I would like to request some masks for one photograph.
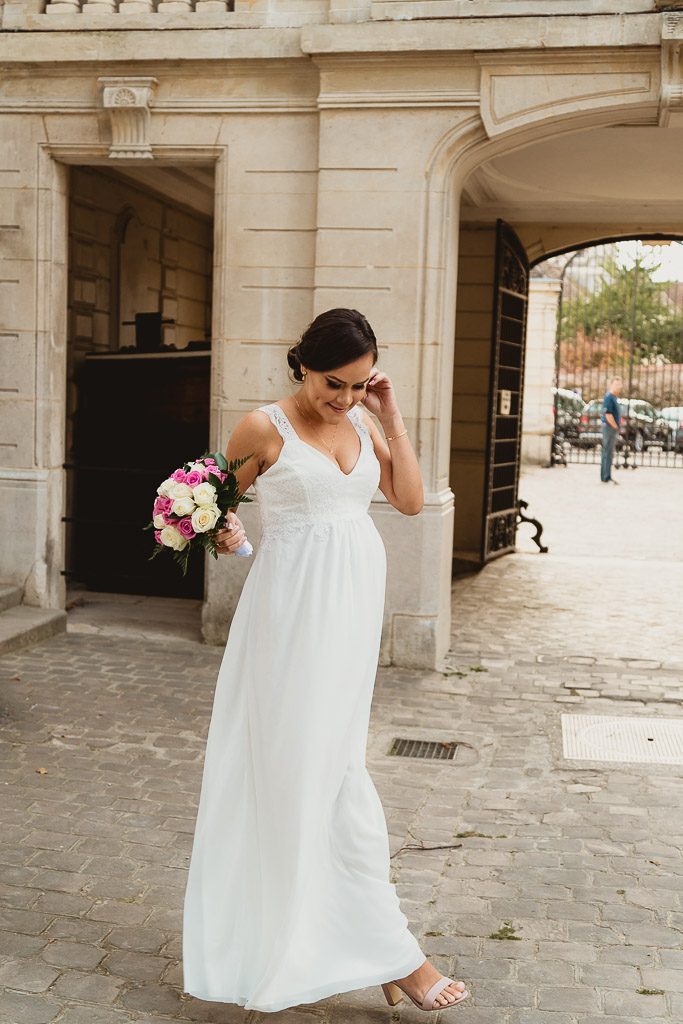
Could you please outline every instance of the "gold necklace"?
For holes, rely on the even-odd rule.
[[[313,425],[310,420],[303,412],[295,396],[294,399],[295,403],[303,419],[308,422],[313,430],[331,454],[334,455],[334,447],[330,448],[326,441],[322,437]],[[334,432],[335,436],[339,424],[336,424],[334,428]]]

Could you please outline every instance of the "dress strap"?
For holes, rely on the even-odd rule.
[[[357,430],[361,439],[361,444],[373,444],[369,430],[366,425],[360,409],[357,404],[349,411],[349,416]]]
[[[266,413],[278,431],[283,440],[295,439],[297,436],[292,426],[281,407],[275,403],[259,406],[259,410]]]

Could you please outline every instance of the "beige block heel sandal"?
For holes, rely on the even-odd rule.
[[[416,1000],[393,982],[383,983],[381,987],[387,1001],[391,1006],[395,1006],[402,1000],[404,995],[408,995],[415,1006],[422,1010],[428,1011],[437,1010],[444,1010],[459,1004],[469,996],[469,992],[466,988],[453,1002],[441,1005],[435,1002],[436,996],[450,984],[455,983],[453,979],[444,976],[437,980],[426,992],[421,1003]]]

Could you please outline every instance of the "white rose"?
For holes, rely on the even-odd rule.
[[[193,498],[197,505],[202,506],[210,506],[214,504],[216,495],[216,490],[214,486],[206,481],[193,487],[192,492]]]
[[[192,526],[196,533],[200,533],[207,532],[214,528],[221,514],[220,509],[215,505],[204,505],[196,508],[191,517]]]
[[[154,516],[153,521],[154,528],[161,530],[166,526],[166,522],[164,516],[159,513]]]
[[[170,488],[176,485],[176,481],[170,477],[165,480],[162,483],[157,489],[157,494],[164,497],[168,497],[170,494]]]
[[[183,550],[188,545],[188,539],[183,536],[173,525],[167,525],[161,530],[160,535],[161,543],[177,551]]]
[[[192,488],[185,483],[173,481],[173,486],[169,488],[167,496],[175,500],[186,497],[192,497]]]
[[[196,471],[202,473],[204,472],[206,468],[204,464],[200,462],[190,464],[190,471]]]
[[[171,509],[174,515],[183,516],[189,515],[195,510],[195,503],[192,497],[182,497],[174,500]]]

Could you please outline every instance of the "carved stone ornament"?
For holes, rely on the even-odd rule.
[[[110,158],[119,159],[146,158],[153,159],[152,147],[149,139],[151,118],[150,101],[152,93],[157,83],[157,79],[153,77],[99,77],[98,81],[102,87],[102,97],[103,107],[108,111],[111,125],[112,139],[109,152]]]
[[[661,90],[658,122],[661,127],[683,125],[683,80],[681,60],[681,47],[683,43],[683,13],[670,12],[662,14],[661,75]]]

